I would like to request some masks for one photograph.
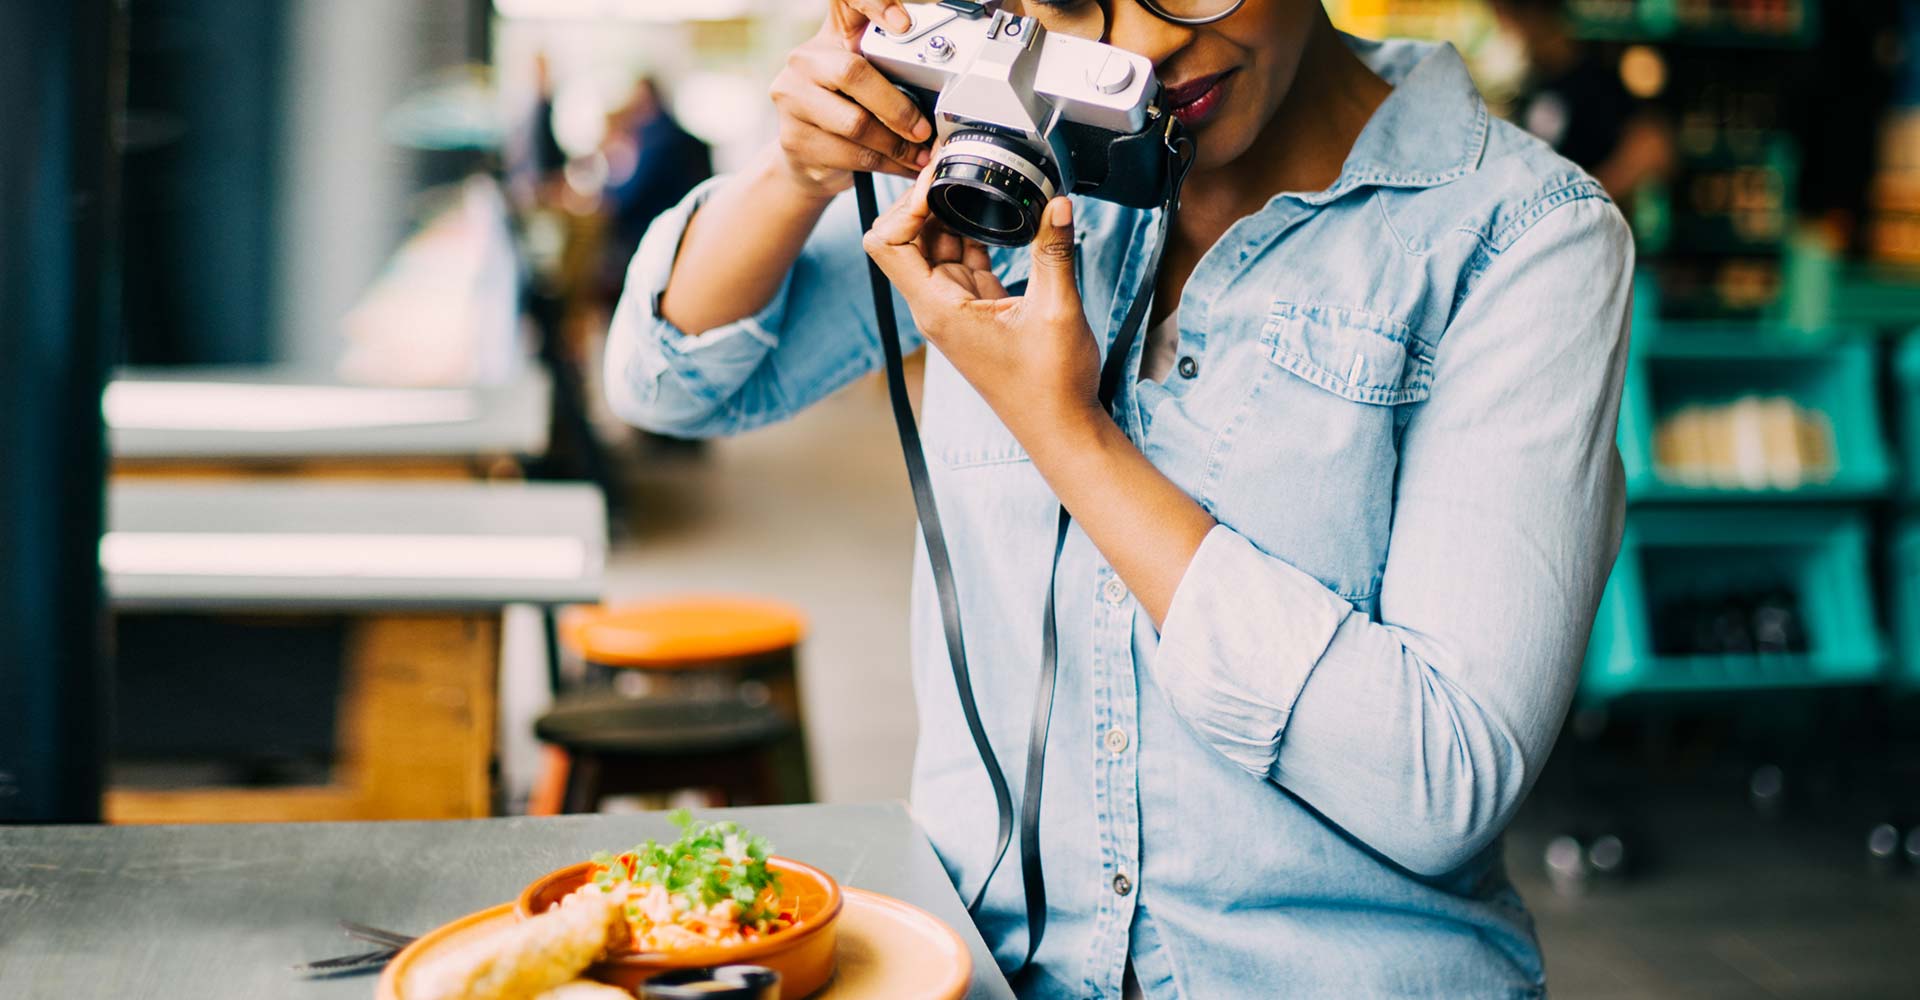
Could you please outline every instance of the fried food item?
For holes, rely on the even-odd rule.
[[[532,1000],[633,1000],[633,994],[619,988],[588,980],[575,980],[540,994]]]
[[[409,1000],[527,1000],[571,983],[609,948],[623,945],[627,936],[622,911],[627,892],[592,890],[575,892],[547,912],[526,920],[495,937],[476,942],[418,970],[407,983]]]

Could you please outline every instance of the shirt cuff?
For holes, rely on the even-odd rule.
[[[624,293],[611,323],[610,348],[623,349],[624,357],[615,359],[610,371],[618,374],[614,391],[628,394],[634,403],[675,410],[674,402],[705,408],[727,400],[744,384],[778,342],[773,330],[781,329],[791,278],[784,280],[772,300],[756,314],[690,336],[660,315],[659,299],[669,281],[690,217],[726,177],[716,177],[700,184],[678,205],[659,216],[650,226],[628,268]]]
[[[1176,710],[1199,736],[1243,769],[1265,779],[1274,763],[1292,710],[1309,676],[1352,607],[1310,575],[1255,548],[1247,539],[1221,524],[1209,531],[1181,579],[1164,622],[1152,667],[1156,681]]]

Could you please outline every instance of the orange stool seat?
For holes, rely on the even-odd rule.
[[[795,648],[806,634],[806,617],[790,605],[767,599],[731,596],[672,597],[615,606],[576,607],[565,612],[559,627],[564,641],[588,662],[599,666],[658,670],[705,666],[718,661],[741,660]]]

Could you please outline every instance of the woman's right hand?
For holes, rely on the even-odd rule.
[[[813,38],[792,51],[769,92],[779,115],[779,145],[789,173],[804,192],[825,200],[849,188],[854,171],[883,172],[914,178],[926,161],[933,128],[913,102],[859,54],[859,39],[871,22],[899,32],[910,26],[908,15],[897,0],[832,0],[827,21]]]

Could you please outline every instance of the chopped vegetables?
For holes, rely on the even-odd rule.
[[[662,845],[652,840],[619,855],[603,852],[593,856],[593,881],[579,892],[627,890],[625,913],[635,950],[645,952],[750,941],[793,925],[795,918],[792,905],[782,901],[778,875],[768,868],[769,844],[731,822],[710,823],[695,821],[685,809],[669,815],[683,833],[673,844]]]

